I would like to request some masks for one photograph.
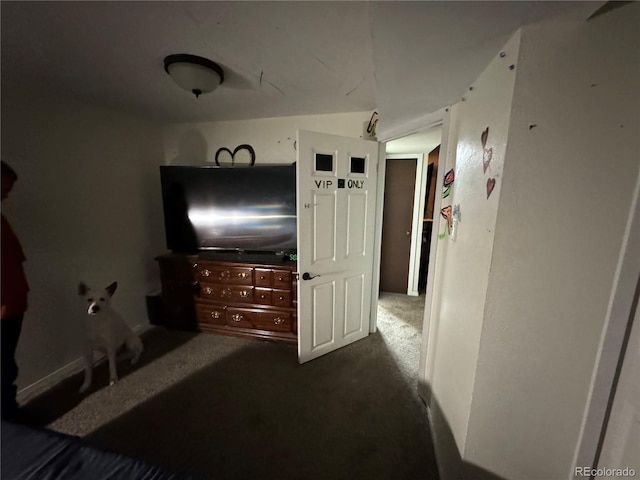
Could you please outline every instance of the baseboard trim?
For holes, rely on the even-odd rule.
[[[45,391],[67,378],[77,373],[83,369],[84,361],[82,357],[81,357],[64,366],[35,382],[17,391],[17,400],[19,404],[23,403]]]
[[[434,427],[434,420],[433,416],[434,414],[431,405],[427,405],[427,415],[430,428],[431,432],[431,439],[433,444],[435,457],[436,465],[438,471],[439,479],[444,480],[443,471],[442,471],[440,454],[437,443],[436,434]]]
[[[19,390],[16,395],[18,403],[23,403],[51,388],[62,381],[83,370],[84,366],[84,357],[79,357],[66,365],[53,372],[29,385]],[[146,325],[138,325],[132,329],[139,335],[141,335],[156,327],[152,325],[148,324]],[[98,354],[94,360],[94,365],[100,362],[106,357],[102,354]]]

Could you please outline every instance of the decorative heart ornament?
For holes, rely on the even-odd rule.
[[[487,181],[486,187],[487,191],[487,199],[488,199],[495,187],[496,183],[496,179],[494,178],[489,178]]]
[[[235,165],[236,163],[251,166],[255,165],[255,151],[249,144],[244,144],[236,147],[232,153],[228,148],[224,147],[217,150],[215,157],[215,162],[217,166],[226,165]]]
[[[492,159],[493,152],[493,148],[485,148],[483,152],[483,173],[485,173],[489,166]]]
[[[455,173],[453,169],[450,169],[445,175],[443,181],[443,185],[445,188],[448,187],[454,182],[455,178]]]
[[[481,140],[483,148],[486,146],[486,143],[488,139],[489,129],[489,127],[487,127],[481,134]]]
[[[441,209],[441,213],[442,217],[446,219],[449,230],[450,232],[453,225],[452,209],[451,205],[450,205]]]

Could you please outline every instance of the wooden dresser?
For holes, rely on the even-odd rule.
[[[167,326],[237,336],[246,336],[297,344],[297,277],[295,262],[273,263],[225,261],[212,259],[212,254],[191,255],[169,254],[157,258],[161,273],[164,319]]]

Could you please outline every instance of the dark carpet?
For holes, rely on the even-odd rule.
[[[42,418],[59,417],[49,422],[49,428],[82,437],[91,445],[177,471],[208,479],[368,479],[373,480],[438,479],[426,409],[417,394],[416,383],[424,297],[382,294],[379,315],[379,331],[363,340],[303,365],[297,364],[297,348],[288,345],[213,335],[201,335],[157,329],[145,337],[145,361],[139,366],[122,368],[122,378],[116,386],[107,387],[107,373],[104,364],[96,369],[93,389],[87,396],[76,393],[82,379],[79,374],[30,402],[27,409]]]

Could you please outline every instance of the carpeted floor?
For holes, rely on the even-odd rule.
[[[297,364],[297,349],[289,345],[214,335],[201,335],[157,329],[145,336],[145,355],[135,368],[120,362],[121,382],[108,388],[106,365],[96,367],[93,390],[83,396],[76,392],[83,379],[78,374],[30,402],[26,408],[54,430],[82,437],[91,445],[206,479],[390,479],[438,479],[426,410],[417,394],[416,376],[419,358],[424,298],[382,293],[378,313],[378,332],[361,341],[303,365]]]

